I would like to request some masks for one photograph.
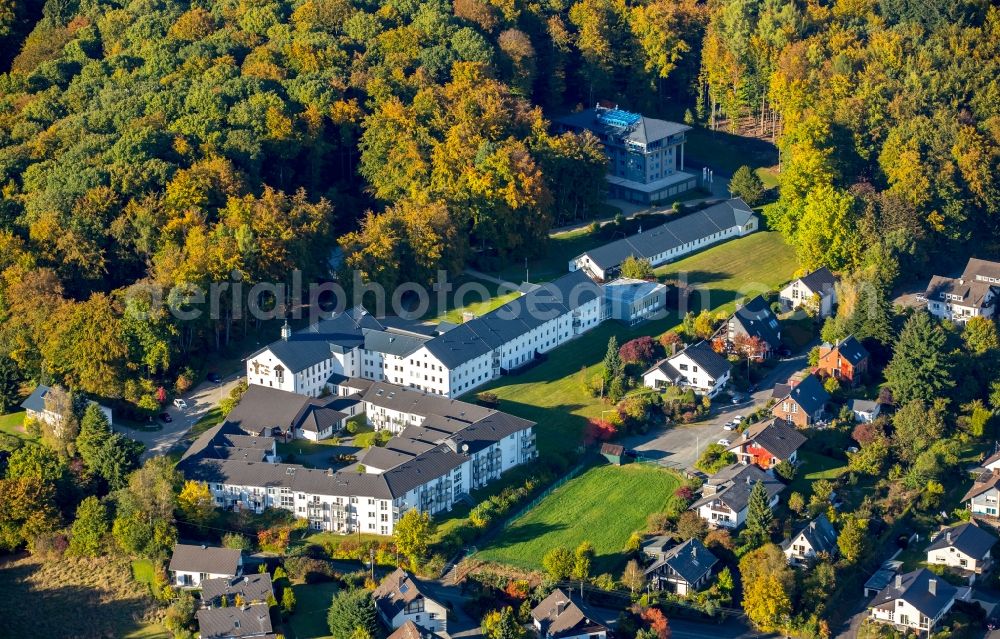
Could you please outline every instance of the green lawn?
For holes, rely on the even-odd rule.
[[[569,260],[594,247],[605,243],[609,240],[594,237],[590,233],[588,227],[551,235],[543,256],[528,262],[528,275],[531,282],[539,282],[548,281],[566,273]],[[490,273],[502,279],[517,283],[524,281],[525,277],[525,270],[523,262],[519,263],[515,261],[497,273]]]
[[[489,312],[520,296],[519,291],[514,291],[502,295],[498,295],[484,301],[476,301],[469,303],[462,307],[453,309],[436,317],[434,321],[438,322],[445,321],[456,323],[462,323],[463,319],[463,313],[467,312],[471,313],[475,316],[479,316]],[[481,299],[471,292],[466,299]]]
[[[813,482],[823,479],[834,481],[847,470],[847,463],[813,451],[805,450],[799,450],[798,454],[799,464],[795,478],[791,483],[788,493],[799,492],[808,500]]]
[[[16,437],[26,442],[36,442],[38,438],[32,437],[25,432],[23,428],[23,422],[26,414],[23,410],[5,415],[0,416],[0,432]]]
[[[673,493],[682,481],[677,474],[652,465],[633,464],[624,466],[603,465],[591,469],[553,492],[501,534],[488,546],[475,556],[482,560],[508,564],[527,569],[539,569],[544,555],[555,547],[574,548],[583,541],[589,541],[594,545],[596,557],[592,569],[594,574],[617,570],[623,559],[622,550],[631,533],[644,528],[649,514],[666,510],[674,500]]]
[[[336,583],[321,583],[317,584],[297,584],[292,586],[297,601],[295,611],[284,625],[288,639],[316,639],[330,637],[329,628],[327,624],[327,613],[333,596],[337,590]]]
[[[612,321],[605,322],[579,338],[549,353],[548,360],[520,374],[502,377],[462,397],[466,401],[475,401],[475,394],[484,390],[495,392],[501,400],[499,409],[537,422],[536,432],[540,453],[547,454],[575,449],[587,420],[610,408],[584,389],[584,381],[598,373],[611,335],[616,335],[620,344],[639,335],[658,335],[678,325],[678,317],[672,315],[631,328]],[[701,283],[709,291],[704,297],[711,308],[732,307],[738,290],[754,293],[741,287],[742,282],[758,282],[756,292],[773,288],[789,280],[797,265],[792,252],[777,233],[761,232],[725,243],[659,269],[664,274],[687,273],[691,283]]]

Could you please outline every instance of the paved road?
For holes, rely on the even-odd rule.
[[[233,374],[224,378],[220,384],[204,382],[182,397],[189,404],[187,409],[181,410],[169,405],[166,411],[174,420],[170,423],[160,423],[163,429],[155,431],[141,431],[129,429],[122,429],[122,433],[146,445],[143,460],[152,456],[166,454],[199,419],[225,398],[243,376],[239,374]]]
[[[722,427],[736,415],[746,416],[757,408],[766,404],[771,395],[774,384],[784,382],[794,373],[807,366],[807,356],[804,354],[782,361],[758,383],[759,390],[754,393],[751,400],[738,405],[722,405],[708,420],[688,425],[679,425],[646,434],[627,437],[620,442],[627,448],[647,453],[649,457],[658,459],[664,464],[682,470],[692,470],[701,450],[707,445],[723,438],[734,440],[734,433]]]
[[[670,618],[669,622],[672,639],[703,639],[710,637],[717,639],[750,639],[779,637],[774,634],[764,634],[753,631],[741,620],[731,619],[722,624],[703,623],[676,618]]]

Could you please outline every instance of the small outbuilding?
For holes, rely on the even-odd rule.
[[[616,444],[604,443],[601,447],[600,454],[609,462],[619,466],[627,462],[624,447]]]

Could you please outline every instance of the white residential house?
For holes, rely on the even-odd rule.
[[[875,597],[870,605],[870,619],[876,622],[888,624],[901,629],[912,630],[921,635],[929,635],[945,615],[950,611],[956,600],[966,600],[969,596],[970,588],[957,588],[928,570],[923,568],[912,572],[898,575],[884,588]]]
[[[49,404],[46,399],[52,389],[48,386],[40,384],[35,389],[20,405],[26,410],[26,416],[54,427],[58,430],[58,426],[62,419],[60,415],[50,409]],[[90,399],[88,403],[92,405],[97,405],[107,418],[109,424],[113,426],[112,410]]]
[[[865,423],[869,423],[873,421],[880,415],[882,404],[876,401],[859,399],[854,399],[849,401],[848,405],[857,421]]]
[[[967,492],[962,500],[973,515],[978,515],[992,518],[996,518],[1000,512],[1000,490],[998,486],[1000,482],[1000,470],[992,470],[982,474],[975,480],[974,484]]]
[[[650,581],[651,587],[656,590],[664,590],[684,596],[702,589],[710,582],[713,570],[718,563],[717,557],[697,538],[692,538],[667,550],[661,557],[645,570],[645,574]]]
[[[784,485],[767,472],[754,465],[746,465],[738,463],[724,468],[709,478],[702,488],[701,497],[689,507],[712,526],[730,529],[738,529],[745,522],[748,511],[750,493],[756,483],[761,483],[767,493],[769,506],[773,509],[777,505],[780,492],[784,489]]]
[[[376,608],[384,623],[391,629],[398,629],[408,622],[435,633],[447,634],[447,607],[429,596],[426,588],[420,580],[398,567],[394,572],[388,575],[372,593]]]
[[[700,341],[662,360],[643,373],[643,382],[646,387],[661,389],[671,385],[692,389],[700,394],[714,397],[727,385],[731,374],[731,364],[726,358],[716,353],[706,341]]]
[[[835,286],[837,281],[836,277],[824,266],[810,273],[794,280],[781,290],[779,297],[786,309],[790,310],[804,306],[815,310],[819,317],[830,317],[837,302]]]
[[[957,526],[947,528],[939,532],[927,549],[927,563],[946,566],[968,573],[981,574],[992,566],[992,549],[997,541],[996,537],[982,528],[972,523],[965,523]]]
[[[824,553],[834,558],[838,552],[837,540],[838,534],[824,512],[822,513],[782,544],[782,549],[790,564],[804,564]]]
[[[601,616],[594,611],[581,599],[558,588],[533,609],[531,613],[534,627],[540,639],[607,639],[609,627],[600,621]]]
[[[175,544],[168,569],[173,585],[184,588],[199,588],[203,580],[214,579],[232,578],[242,575],[243,567],[242,551],[236,549],[232,549],[202,545]]]
[[[996,316],[998,301],[1000,297],[1000,262],[970,258],[962,275],[957,278],[938,276],[932,277],[925,292],[917,298],[926,302],[928,312],[938,317],[960,323],[964,323],[975,316],[992,317]]]

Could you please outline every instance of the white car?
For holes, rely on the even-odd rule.
[[[741,424],[745,419],[746,418],[742,415],[737,415],[732,418],[732,424],[737,425]]]
[[[731,431],[735,429],[736,427],[733,423],[729,422],[731,423],[725,423],[723,427],[725,431]]]
[[[173,402],[174,407],[181,410],[187,410],[188,406],[187,402],[183,399],[179,398],[175,398]]]
[[[723,438],[717,441],[717,443],[722,446],[726,447],[730,446],[731,443],[729,439]]]

